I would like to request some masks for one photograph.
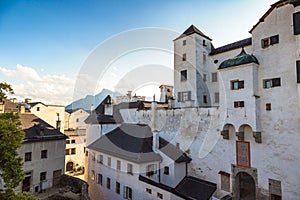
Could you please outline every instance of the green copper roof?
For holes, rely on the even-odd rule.
[[[219,69],[222,69],[230,67],[237,66],[250,63],[254,63],[259,64],[259,63],[256,57],[252,55],[247,54],[243,48],[241,52],[241,53],[233,58],[228,59],[224,61],[220,64]]]

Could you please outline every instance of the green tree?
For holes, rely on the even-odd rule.
[[[12,94],[14,94],[14,92],[11,85],[5,82],[0,82],[0,99],[4,99],[7,98],[7,93]]]
[[[17,150],[21,147],[24,137],[24,133],[21,128],[21,124],[19,118],[17,114],[9,113],[0,114],[0,160],[1,165],[0,166],[0,175],[2,179],[3,179],[5,183],[5,187],[7,190],[11,190],[19,185],[20,182],[24,179],[24,175],[22,167],[23,167],[23,163],[22,159],[18,154]]]

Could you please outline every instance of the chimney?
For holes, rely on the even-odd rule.
[[[29,98],[25,98],[25,103],[27,104],[31,103],[31,99]]]
[[[20,104],[20,108],[19,112],[22,114],[26,113],[25,112],[25,106],[22,102],[22,104]]]
[[[156,153],[159,148],[159,131],[157,125],[157,102],[153,101],[151,105],[151,119],[150,124],[151,130],[153,134],[153,139],[152,150]]]
[[[94,106],[95,105],[91,104],[90,109],[91,112],[95,111],[94,110]]]

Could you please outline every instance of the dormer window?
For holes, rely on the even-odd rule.
[[[154,164],[149,164],[151,165],[147,165],[146,170],[146,176],[150,177],[154,175],[155,173],[156,175],[156,165]]]

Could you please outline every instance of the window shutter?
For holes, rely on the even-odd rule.
[[[178,102],[181,102],[182,101],[182,97],[181,92],[178,92]]]
[[[188,91],[188,100],[191,100],[191,91]]]
[[[123,198],[127,198],[126,195],[126,186],[123,186]]]
[[[297,83],[300,83],[300,60],[296,62],[297,78]]]
[[[296,12],[298,13],[294,13],[293,16],[294,33],[294,35],[296,35],[300,34],[300,12]]]

